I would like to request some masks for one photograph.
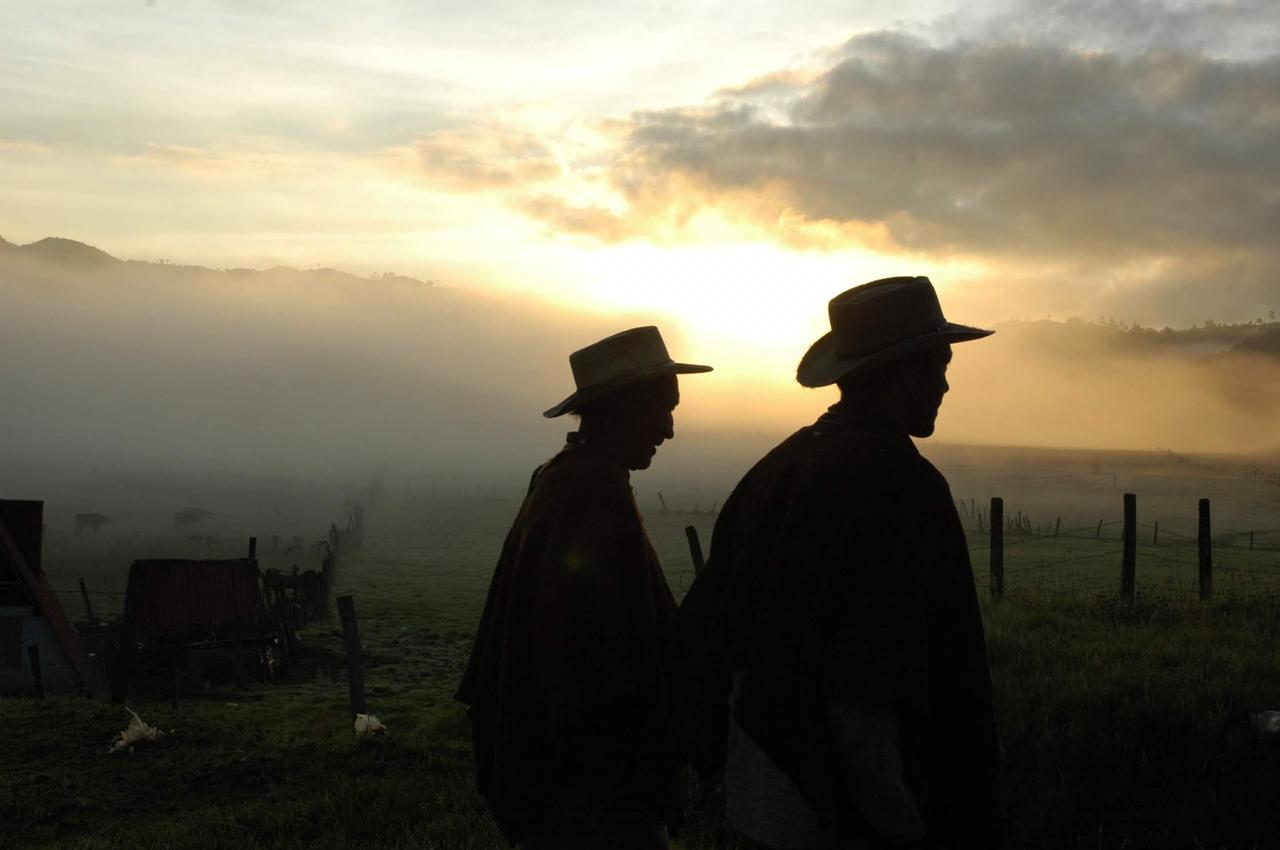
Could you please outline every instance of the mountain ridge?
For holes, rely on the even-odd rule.
[[[27,257],[31,257],[56,264],[95,265],[116,264],[122,261],[106,252],[85,243],[61,237],[47,237],[21,246],[0,238],[0,249]]]
[[[1253,322],[1223,323],[1207,320],[1187,328],[1151,327],[1109,319],[1087,320],[1072,316],[1065,319],[1010,319],[993,324],[995,328],[1026,335],[1029,331],[1049,347],[1066,349],[1087,345],[1130,350],[1165,349],[1199,350],[1199,354],[1249,353],[1280,357],[1280,321],[1258,319]],[[313,280],[381,282],[396,286],[437,287],[439,282],[389,272],[367,277],[333,267],[306,269],[280,264],[261,269],[247,267],[217,268],[195,265],[118,258],[92,245],[64,237],[48,237],[22,245],[7,241],[0,235],[0,256],[14,255],[56,266],[135,265],[149,268],[221,275],[273,275]]]

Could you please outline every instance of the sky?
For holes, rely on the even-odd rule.
[[[1280,305],[1280,7],[1269,0],[1202,2],[805,3],[759,2],[654,4],[573,2],[430,3],[389,0],[349,4],[220,0],[0,4],[0,236],[17,243],[57,235],[93,244],[119,257],[229,267],[337,267],[363,274],[392,271],[482,291],[531,295],[560,307],[658,321],[686,346],[680,357],[713,361],[741,379],[787,382],[804,347],[824,329],[826,299],[857,283],[892,274],[929,274],[953,320],[986,326],[1017,317],[1113,316],[1150,325],[1253,320]]]

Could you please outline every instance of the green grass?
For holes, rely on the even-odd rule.
[[[130,754],[107,754],[112,737],[128,720],[123,708],[92,699],[0,700],[0,846],[65,848],[170,847],[498,848],[505,846],[472,788],[468,727],[452,696],[514,502],[470,501],[389,505],[371,513],[368,542],[344,561],[335,593],[353,595],[362,625],[369,705],[390,730],[384,738],[357,742],[352,735],[337,619],[312,624],[304,633],[309,655],[287,684],[235,688],[184,678],[185,694],[175,709],[166,696],[130,703],[146,721],[173,733]],[[1239,848],[1280,846],[1280,747],[1253,735],[1250,714],[1280,707],[1280,607],[1258,594],[1195,604],[1186,594],[1160,593],[1154,565],[1139,568],[1140,600],[1129,606],[1113,598],[1120,571],[1113,541],[1037,541],[1011,547],[1006,599],[984,603],[998,715],[1005,751],[1011,845],[1018,848]],[[691,577],[682,528],[692,518],[707,544],[711,517],[652,514],[646,523],[678,593]],[[683,847],[711,847],[724,837],[711,796],[694,806]],[[1045,578],[1070,547],[1092,552],[1101,553]],[[974,556],[985,598],[985,552]]]
[[[1129,605],[1111,596],[1099,597],[1015,595],[985,609],[998,722],[1004,744],[1010,831],[1015,847],[1239,848],[1280,846],[1280,742],[1260,740],[1252,731],[1251,714],[1280,705],[1280,610],[1271,604],[1246,601],[1193,606],[1144,597]]]

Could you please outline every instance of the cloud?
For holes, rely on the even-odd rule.
[[[584,235],[605,243],[620,242],[634,235],[634,231],[625,219],[615,212],[606,208],[595,206],[576,206],[563,199],[551,194],[541,194],[522,200],[518,207],[528,215],[545,223],[556,232],[565,234]]]
[[[162,144],[151,142],[132,153],[107,156],[106,161],[123,166],[158,166],[164,169],[172,169],[196,176],[221,180],[229,177],[260,178],[273,168],[277,169],[295,162],[296,158],[277,153],[216,150],[202,147]]]
[[[1180,0],[1171,3],[1166,0],[1021,0],[975,27],[971,36],[982,40],[1051,42],[1075,48],[1102,49],[1111,51],[1140,52],[1153,49],[1190,51],[1225,58],[1262,57],[1273,53],[1280,38],[1280,10],[1269,0]],[[968,25],[968,20],[959,13],[943,17],[928,29],[937,35],[948,39]]]
[[[885,222],[904,249],[1051,255],[1084,248],[1091,253],[1166,252],[1270,247],[1280,221],[1280,201],[1273,188],[1280,173],[1280,59],[1231,64],[1187,54],[1165,53],[1132,58],[1030,45],[965,45],[937,47],[894,34],[857,37],[846,49],[847,56],[816,81],[791,87],[785,119],[763,114],[750,100],[753,89],[714,107],[639,114],[617,178],[627,196],[644,195],[675,171],[712,193],[780,185],[797,212],[810,220]],[[774,98],[780,83],[770,80],[767,91]]]
[[[53,146],[29,141],[0,138],[0,156],[27,156],[46,155],[54,152]]]
[[[466,191],[519,188],[553,179],[561,175],[561,166],[548,145],[535,134],[496,124],[443,129],[418,139],[412,150],[420,175],[428,184],[455,191]]]
[[[609,242],[629,238],[672,241],[712,213],[792,247],[822,250],[862,247],[909,257],[974,261],[991,268],[1058,267],[1064,288],[1089,295],[1062,302],[1108,310],[1131,301],[1124,286],[1087,285],[1128,268],[1154,304],[1203,306],[1205,281],[1230,279],[1251,299],[1244,312],[1280,299],[1273,269],[1280,265],[1280,93],[1280,56],[1234,61],[1176,48],[1135,53],[1081,49],[1038,41],[933,43],[897,32],[857,36],[831,55],[831,65],[818,73],[778,72],[728,90],[707,104],[635,113],[604,177],[620,201],[597,209],[567,203],[521,201],[524,211],[563,228]]]

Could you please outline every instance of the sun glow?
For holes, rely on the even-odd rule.
[[[580,272],[591,281],[585,293],[589,305],[603,312],[651,315],[660,324],[675,358],[713,364],[714,380],[699,381],[683,403],[685,422],[725,424],[725,416],[767,427],[795,419],[798,407],[813,407],[813,396],[794,383],[794,367],[807,346],[827,329],[826,302],[831,296],[886,269],[891,261],[870,255],[798,253],[765,243],[666,247],[637,243],[601,248],[581,257]]]
[[[814,252],[800,253],[766,243],[665,247],[639,243],[599,249],[584,258],[584,270],[594,282],[588,291],[597,308],[614,311],[653,311],[672,318],[680,335],[697,351],[715,352],[722,360],[766,374],[779,374],[790,380],[790,373],[804,348],[827,329],[826,302],[837,293],[872,278],[901,272],[901,259],[852,250],[834,254]]]

